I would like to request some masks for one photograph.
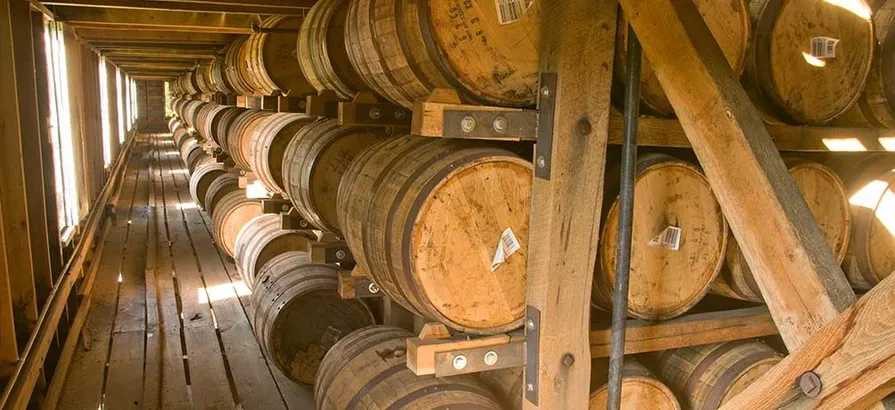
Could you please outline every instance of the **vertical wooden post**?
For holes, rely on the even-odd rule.
[[[667,0],[620,0],[626,18],[640,38],[644,50],[673,106],[759,286],[787,347],[792,352],[855,301],[855,296],[792,177],[784,164],[757,111],[733,72],[695,5],[689,1]]]
[[[61,246],[59,240],[60,227],[58,221],[58,211],[55,187],[56,183],[51,141],[49,133],[50,103],[49,88],[49,77],[46,52],[44,15],[40,12],[32,12],[32,28],[37,94],[39,138],[41,153],[41,161],[43,173],[43,187],[45,208],[46,230],[49,237],[48,243],[49,251],[50,274],[53,281],[57,280],[62,270],[62,261]]]
[[[118,110],[117,112],[118,97],[116,87],[116,68],[109,59],[106,62],[107,96],[109,107],[109,119],[111,150],[111,159],[117,158],[120,147],[120,135],[118,123]]]
[[[535,176],[532,189],[531,232],[528,249],[526,409],[586,409],[589,395],[590,353],[589,354],[588,331],[594,261],[597,255],[613,66],[617,5],[615,0],[566,0],[541,3],[541,42],[540,43],[542,85],[539,109],[542,110],[535,158]],[[528,326],[528,319],[534,319],[534,326]]]
[[[51,289],[53,284],[50,262],[49,236],[47,230],[47,216],[44,189],[44,169],[40,166],[42,159],[41,147],[42,137],[39,125],[36,82],[32,24],[30,2],[19,0],[12,1],[10,7],[14,44],[18,106],[21,137],[21,156],[26,169],[24,176],[26,201],[28,210],[28,224],[33,272],[32,285],[36,293],[36,309],[40,309]]]
[[[2,204],[3,220],[2,232],[5,246],[1,250],[5,255],[17,333],[22,338],[27,337],[37,319],[38,310],[35,292],[34,273],[29,225],[28,197],[26,190],[26,174],[23,139],[37,137],[25,133],[33,130],[34,124],[23,124],[20,117],[20,99],[33,98],[33,94],[19,95],[26,90],[19,89],[19,77],[24,69],[20,64],[26,64],[31,52],[29,3],[22,0],[0,0],[0,61],[7,62],[0,65],[0,111],[0,144],[3,148],[0,163],[0,200]],[[25,54],[20,27],[23,18],[28,23],[27,38],[28,50]]]

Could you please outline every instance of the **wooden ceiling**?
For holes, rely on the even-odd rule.
[[[155,79],[171,79],[194,67],[203,60],[211,59],[239,35],[250,34],[252,24],[267,15],[303,15],[317,0],[121,0],[49,0],[40,2],[56,19],[73,28],[78,35],[110,61],[134,78]]]

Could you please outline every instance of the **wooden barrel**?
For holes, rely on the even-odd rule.
[[[245,46],[249,36],[238,36],[227,48],[224,57],[225,74],[230,84],[238,95],[250,95],[254,93],[257,88],[252,81],[248,74],[248,69],[247,62],[245,58]]]
[[[488,387],[502,405],[504,409],[513,410],[521,410],[523,407],[523,397],[524,393],[523,388],[524,383],[523,372],[523,368],[509,368],[478,373],[479,378],[484,385]]]
[[[189,71],[184,74],[180,81],[181,87],[185,90],[187,94],[197,94],[200,92],[199,89],[198,84],[193,72]]]
[[[213,86],[212,78],[210,72],[211,64],[211,60],[200,60],[194,74],[199,90],[203,94],[214,94],[216,91]]]
[[[722,2],[711,0],[693,0],[737,77],[742,74],[746,65],[746,59],[751,39],[751,29],[749,11],[745,0],[733,0]],[[649,114],[668,117],[674,116],[674,110],[664,91],[652,66],[644,54],[642,61],[640,91],[642,111]],[[628,25],[622,14],[619,14],[619,22],[617,30],[615,66],[614,73],[618,91],[624,86],[626,71],[626,54]],[[619,97],[623,97],[623,92],[616,92]]]
[[[235,88],[231,85],[226,73],[226,53],[218,54],[211,60],[211,64],[209,68],[209,74],[211,78],[212,86],[216,93],[230,95],[235,93]]]
[[[249,147],[258,126],[268,117],[273,114],[272,112],[249,109],[238,116],[233,122],[227,135],[227,144],[225,149],[240,169],[247,171],[252,171],[251,159],[249,152]]]
[[[223,150],[227,150],[227,140],[231,126],[237,117],[246,111],[246,109],[232,106],[225,106],[224,110],[218,114],[211,124],[211,135],[214,140]]]
[[[190,194],[196,204],[203,208],[205,207],[205,200],[208,189],[212,182],[219,176],[227,172],[223,164],[215,162],[197,167],[190,177]]]
[[[717,409],[724,403],[735,396],[781,361],[782,357],[774,350],[761,342],[744,340],[718,344],[690,347],[665,351],[657,354],[658,361],[659,376],[679,394],[678,398],[686,409]]]
[[[681,410],[680,403],[668,386],[653,376],[646,368],[631,357],[626,357],[622,370],[622,386],[621,407],[627,409],[676,410]],[[589,410],[603,410],[607,408],[609,359],[596,359],[592,361],[591,372],[591,392],[588,406]]]
[[[747,63],[745,80],[753,90],[753,97],[760,103],[767,103],[773,114],[785,121],[803,124],[824,124],[847,112],[858,100],[872,66],[873,35],[869,9],[861,0],[851,2],[853,11],[832,2],[820,2],[813,0],[749,0],[754,36]]]
[[[873,18],[875,35],[873,62],[864,89],[855,106],[844,115],[836,120],[834,124],[849,126],[863,126],[887,128],[895,128],[895,30],[890,30],[895,9],[895,2],[887,1],[881,5],[880,10],[874,12]]]
[[[895,157],[889,153],[863,155],[838,153],[825,163],[837,172],[844,182],[849,200],[852,223],[848,250],[843,265],[843,270],[853,287],[864,290],[869,289],[888,276],[895,268],[895,217]]]
[[[347,168],[357,155],[385,137],[385,133],[380,129],[356,127],[340,127],[337,119],[312,122],[303,127],[287,146],[284,156],[282,173],[285,196],[291,200],[302,217],[316,227],[329,232],[340,232],[336,209],[339,184]]]
[[[262,214],[262,207],[260,201],[246,198],[246,192],[243,188],[226,194],[219,200],[212,214],[212,232],[215,243],[229,256],[234,257],[237,237],[243,227],[250,221]]]
[[[665,320],[683,314],[703,298],[720,271],[728,238],[728,228],[720,207],[703,172],[696,165],[665,155],[642,155],[638,160],[634,204],[628,315],[645,320]],[[610,168],[607,178],[606,201],[612,201],[604,218],[593,288],[593,301],[596,306],[607,310],[611,309],[616,269],[616,252],[619,211],[617,178],[618,166]]]
[[[384,326],[373,326],[356,331],[344,337],[331,348],[320,365],[315,385],[315,396],[318,410],[371,409],[501,409],[500,404],[480,381],[474,376],[468,375],[439,378],[432,376],[416,376],[406,366],[407,349],[404,339],[415,336],[404,329]]]
[[[317,2],[311,9],[304,20],[298,38],[298,59],[306,78],[318,91],[333,90],[342,98],[351,99],[357,92],[370,90],[354,69],[349,58],[345,42],[345,26],[350,0],[323,0]]]
[[[229,173],[224,173],[217,176],[209,185],[206,191],[204,202],[204,206],[206,211],[209,215],[213,215],[217,204],[226,195],[231,192],[239,190],[237,177]]]
[[[174,142],[178,149],[181,153],[181,156],[183,153],[183,145],[187,143],[191,139],[195,140],[189,136],[189,131],[183,128],[181,128],[174,132],[173,137]]]
[[[850,232],[850,221],[849,200],[842,181],[830,168],[817,163],[791,159],[787,161],[790,172],[820,228],[828,245],[830,246],[840,263],[845,259],[848,247]],[[725,265],[712,287],[712,292],[723,296],[761,303],[764,301],[761,292],[744,256],[734,237],[730,234],[727,246]]]
[[[174,132],[182,126],[181,122],[180,121],[177,117],[172,116],[168,121],[168,127],[169,131]]]
[[[386,293],[405,308],[464,332],[478,334],[499,333],[518,327],[524,314],[527,246],[532,168],[530,163],[507,151],[490,147],[478,142],[405,136],[380,142],[358,156],[346,171],[339,189],[338,202],[340,227],[355,258]],[[508,255],[504,263],[492,267],[500,243],[519,251]]]
[[[540,1],[531,2],[519,1],[497,3],[483,0],[464,1],[462,12],[457,11],[457,3],[440,1],[380,0],[356,0],[351,2],[346,23],[346,44],[352,64],[370,88],[399,105],[411,107],[414,101],[425,99],[436,88],[454,88],[466,102],[518,107],[535,105],[539,76],[538,54],[539,40]]]
[[[284,186],[282,169],[284,156],[287,147],[290,142],[302,128],[314,120],[315,118],[304,114],[292,113],[276,113],[264,119],[257,127],[253,135],[248,142],[248,157],[252,170],[261,182],[272,192],[281,194],[285,192],[283,186]]]
[[[251,35],[245,45],[245,50],[248,66],[248,74],[257,88],[255,90],[265,95],[274,95],[279,94],[291,96],[301,96],[317,93],[312,85],[306,80],[299,64],[296,64],[297,46],[297,39],[303,20],[301,16],[284,16],[280,15],[267,17],[259,26],[273,31],[268,33],[256,33]]]
[[[201,147],[196,139],[191,137],[183,139],[180,144],[179,149],[181,155],[181,159],[185,165],[189,165],[191,156],[197,155],[200,153],[204,153]]]
[[[265,214],[256,217],[246,223],[237,235],[234,256],[237,268],[248,286],[253,287],[258,272],[265,263],[273,257],[279,254],[290,251],[298,251],[309,252],[311,241],[319,239],[313,231],[293,230],[285,230],[281,228],[281,218],[279,214]]]
[[[228,106],[210,103],[201,110],[197,118],[198,122],[196,129],[200,136],[205,140],[213,143],[219,145],[216,140],[214,135],[219,117],[228,107]]]
[[[192,175],[196,170],[198,168],[203,165],[216,163],[216,161],[213,157],[208,155],[204,150],[200,149],[191,151],[190,155],[187,161],[187,169],[189,174]]]
[[[203,102],[199,101],[191,101],[185,108],[185,114],[187,121],[191,128],[198,131],[199,125],[199,116],[203,109],[207,109],[208,103]]]
[[[292,251],[274,256],[260,270],[252,293],[253,327],[256,337],[264,352],[282,372],[295,382],[306,385],[313,385],[321,362],[327,352],[338,340],[354,331],[375,324],[374,318],[366,304],[357,299],[343,300],[338,293],[338,266],[312,264],[306,252]]]

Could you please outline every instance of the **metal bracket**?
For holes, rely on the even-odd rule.
[[[555,103],[557,83],[557,75],[554,73],[542,73],[540,80],[538,111],[537,143],[535,153],[535,177],[549,181],[551,176],[552,150],[554,132],[554,125]]]
[[[339,116],[341,125],[379,126],[386,127],[394,126],[409,127],[412,119],[412,115],[410,111],[404,108],[392,104],[382,103],[348,103],[344,102],[339,104]]]
[[[311,224],[302,217],[299,214],[293,206],[288,212],[281,212],[281,229],[288,230],[294,230],[313,229]]]
[[[444,110],[444,117],[443,136],[450,138],[466,138],[515,141],[528,140],[536,140],[538,117],[536,110],[509,111],[504,110],[480,111]]]
[[[325,90],[318,95],[310,95],[306,97],[306,109],[305,113],[308,115],[329,118],[338,118],[339,104],[341,102],[346,102],[336,95],[334,91],[329,90]]]
[[[334,247],[326,247],[324,250],[325,259],[325,263],[330,264],[340,263],[343,264],[355,264],[355,260],[347,245],[342,246]]]
[[[435,353],[435,377],[442,377],[496,370],[524,366],[525,358],[522,340],[512,343],[458,350]]]
[[[350,271],[340,271],[338,276],[339,284],[339,295],[344,299],[379,298],[384,296],[379,288],[376,284],[365,277],[360,277],[352,276]]]
[[[264,96],[262,97],[255,97],[255,103],[254,108],[259,109],[265,111],[278,111],[279,106],[278,101],[279,97],[271,96]]]
[[[281,198],[274,197],[270,199],[261,199],[262,208],[262,212],[266,214],[277,214],[290,211],[292,207],[292,203],[288,200]]]
[[[540,315],[540,311],[535,307],[528,305],[526,308],[525,333],[526,331],[525,356],[525,398],[534,405],[538,405],[539,397],[539,387],[538,383],[539,363]]]
[[[286,112],[295,113],[305,113],[307,106],[307,102],[306,97],[289,97],[281,96],[276,98],[276,111],[282,113]]]

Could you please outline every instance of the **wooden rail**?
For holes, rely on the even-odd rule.
[[[8,383],[0,398],[0,408],[5,409],[9,408],[14,409],[26,408],[35,387],[38,377],[42,373],[44,360],[56,333],[59,322],[77,279],[81,274],[84,262],[88,253],[96,242],[99,230],[106,218],[106,205],[113,193],[122,181],[122,176],[126,168],[126,162],[136,138],[132,135],[120,153],[110,173],[109,179],[95,202],[89,217],[83,226],[82,237],[65,267],[62,275],[51,291],[47,302],[42,309],[34,330]]]

